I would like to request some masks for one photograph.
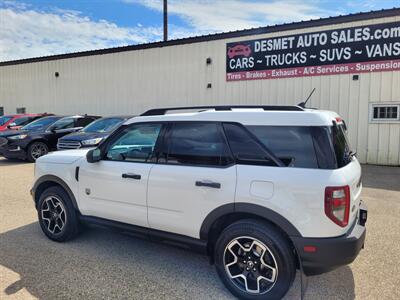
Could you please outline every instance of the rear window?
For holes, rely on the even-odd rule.
[[[344,125],[339,125],[335,126],[332,126],[332,141],[335,153],[338,168],[340,168],[346,166],[351,160],[351,156],[352,154],[349,142],[348,142],[346,130]]]
[[[246,126],[264,145],[267,148],[271,151],[289,167],[310,168],[318,168],[318,163],[315,152],[314,147],[311,127],[299,126]]]

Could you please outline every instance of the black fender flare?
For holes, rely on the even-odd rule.
[[[217,208],[210,212],[204,220],[201,226],[200,233],[200,239],[204,240],[208,240],[208,235],[214,223],[220,218],[227,215],[237,213],[246,213],[250,214],[255,215],[269,221],[277,226],[282,230],[290,237],[295,236],[300,237],[302,236],[295,226],[289,222],[286,218],[270,209],[256,204],[239,202],[240,203],[231,203],[223,205]]]
[[[67,184],[60,178],[56,176],[52,175],[45,175],[37,179],[31,191],[32,196],[35,203],[35,208],[37,204],[36,193],[36,192],[39,186],[44,183],[50,183],[48,182],[54,183],[61,186],[67,193],[71,200],[73,205],[76,210],[79,210],[78,207],[76,199],[73,193]]]

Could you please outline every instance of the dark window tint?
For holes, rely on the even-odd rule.
[[[351,151],[347,137],[346,132],[342,124],[337,126],[332,126],[332,141],[334,148],[335,153],[337,162],[337,166],[340,168],[347,165],[351,160]]]
[[[78,118],[76,121],[76,127],[84,127],[88,125],[94,121],[95,119],[96,118],[86,117],[84,118]]]
[[[171,130],[166,139],[166,148],[168,148],[167,155],[164,150],[159,160],[161,162],[165,162],[165,158],[168,163],[178,164],[193,165],[224,166],[232,162],[229,152],[229,149],[224,137],[222,130],[219,124],[213,123],[177,123],[172,125]]]
[[[314,149],[310,127],[292,126],[248,126],[247,128],[271,151],[288,166],[308,168],[318,168],[318,165]]]
[[[267,152],[247,130],[241,126],[237,124],[225,124],[223,125],[231,148],[237,162],[247,164],[254,164],[269,165],[273,166],[277,165],[269,158],[269,156]]]
[[[106,156],[108,160],[122,161],[137,162],[149,162],[152,156],[162,125],[160,124],[138,124],[124,129],[117,139],[110,144]]]
[[[336,160],[331,140],[331,131],[330,127],[311,127],[311,132],[312,130],[313,136],[314,147],[316,154],[319,168],[324,169],[333,169],[337,168]]]

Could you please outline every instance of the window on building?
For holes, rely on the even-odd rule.
[[[0,107],[0,116],[3,116],[4,114],[4,107]]]
[[[25,114],[26,112],[26,108],[24,107],[20,107],[16,109],[16,113],[19,114]]]
[[[372,114],[371,120],[374,121],[400,121],[400,104],[391,105],[387,104],[388,105],[378,104],[372,104],[371,110],[371,116]]]

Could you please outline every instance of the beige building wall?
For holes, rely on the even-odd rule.
[[[361,162],[374,164],[393,165],[400,165],[400,123],[370,123],[369,118],[369,107],[371,102],[381,102],[400,103],[400,71],[369,73],[361,73],[358,80],[352,80],[352,74],[262,80],[227,82],[225,78],[226,70],[226,43],[235,41],[293,34],[388,22],[400,21],[400,16],[287,31],[229,39],[114,53],[4,66],[0,66],[0,106],[4,107],[5,113],[15,113],[17,107],[26,107],[27,112],[50,112],[60,114],[75,114],[82,113],[106,115],[131,114],[138,114],[150,108],[172,106],[210,104],[297,104],[306,98],[313,88],[317,88],[310,102],[310,106],[322,109],[334,110],[342,116],[348,124],[350,141],[357,152]],[[213,62],[207,66],[206,61],[209,56]],[[212,84],[212,88],[207,88],[208,83]],[[55,72],[59,72],[59,77],[55,77]]]

